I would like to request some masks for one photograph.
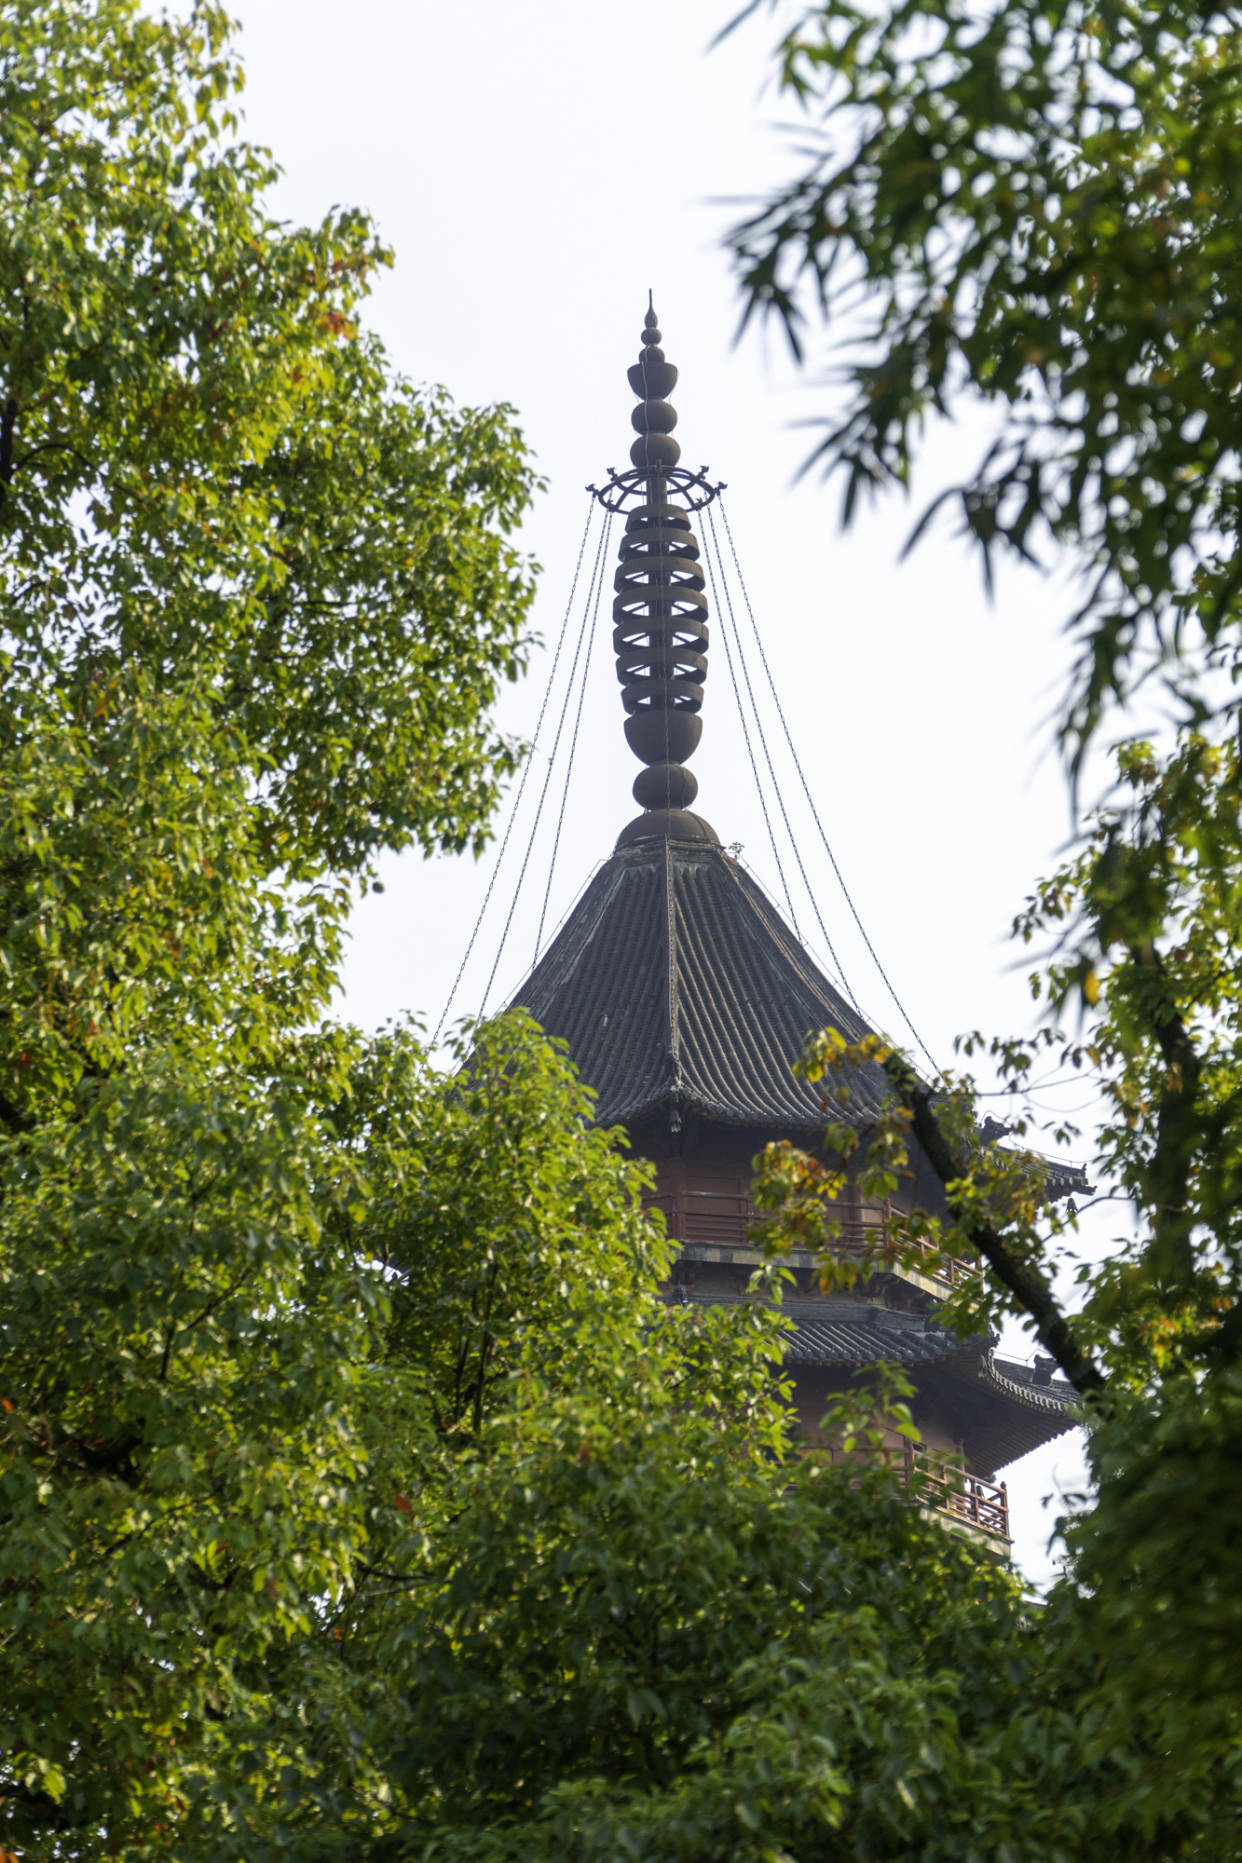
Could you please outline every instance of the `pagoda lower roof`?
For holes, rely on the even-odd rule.
[[[780,1309],[793,1323],[785,1348],[785,1358],[794,1363],[862,1366],[879,1360],[906,1365],[917,1365],[981,1349],[980,1341],[964,1348],[962,1340],[922,1317],[896,1313],[860,1302],[836,1303],[825,1300],[788,1300]]]
[[[784,1361],[793,1366],[830,1368],[857,1374],[882,1361],[907,1367],[920,1390],[937,1389],[964,1404],[962,1434],[977,1470],[990,1474],[1075,1427],[1080,1421],[1081,1397],[1067,1379],[996,1354],[991,1337],[962,1338],[937,1324],[933,1316],[897,1312],[865,1301],[790,1298],[779,1309],[791,1323],[784,1345]],[[692,1303],[710,1306],[749,1304],[752,1295],[693,1294]]]
[[[715,1122],[821,1133],[828,1118],[861,1119],[880,1110],[885,1080],[878,1067],[811,1087],[792,1072],[808,1035],[831,1024],[853,1041],[868,1032],[867,1025],[814,963],[744,868],[717,845],[652,838],[618,849],[593,878],[545,955],[515,997],[550,1035],[564,1040],[583,1080],[597,1095],[596,1117],[601,1124],[631,1123],[660,1108],[695,1113]]]

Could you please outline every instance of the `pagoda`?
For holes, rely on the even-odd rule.
[[[631,468],[592,492],[625,519],[613,601],[613,641],[629,746],[642,765],[632,790],[639,808],[516,997],[550,1035],[563,1039],[583,1081],[593,1089],[598,1123],[624,1126],[635,1152],[655,1165],[654,1204],[677,1245],[670,1299],[711,1304],[741,1302],[762,1256],[751,1237],[753,1160],[769,1141],[785,1139],[809,1150],[821,1145],[828,1121],[864,1122],[881,1104],[885,1080],[878,1068],[812,1088],[793,1071],[808,1034],[832,1024],[851,1042],[869,1032],[864,1021],[812,959],[763,892],[694,807],[699,784],[687,765],[700,741],[709,638],[706,581],[693,519],[720,489],[681,465],[671,400],[678,372],[666,359],[654,309],[649,308],[629,382],[636,398]],[[954,1276],[977,1269],[930,1255],[921,1267],[887,1266],[847,1292],[823,1292],[813,1255],[796,1251],[786,1259],[795,1279],[783,1305],[792,1325],[786,1348],[800,1426],[812,1439],[828,1401],[880,1360],[901,1364],[916,1387],[913,1407],[939,1504],[988,1543],[1008,1541],[1008,1511],[999,1470],[1072,1426],[1076,1392],[1042,1359],[1028,1365],[999,1357],[993,1338],[962,1339],[941,1327],[937,1318]],[[918,1157],[893,1205],[855,1198],[843,1206],[842,1248],[880,1243],[897,1209],[944,1207],[940,1187]],[[1078,1173],[1050,1165],[1050,1195],[1083,1187]]]

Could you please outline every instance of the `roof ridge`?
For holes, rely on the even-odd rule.
[[[532,971],[509,999],[509,1006],[520,1004],[533,977],[560,967],[566,980],[577,971],[591,942],[612,904],[622,883],[622,876],[610,860],[604,860],[587,880],[560,926],[549,941]],[[576,947],[569,945],[568,933],[577,926],[583,933]]]
[[[665,882],[664,895],[667,963],[666,969],[667,991],[668,1058],[671,1066],[670,1090],[674,1096],[679,1095],[683,1085],[681,1061],[679,968],[680,952],[676,926],[672,853],[670,842],[666,836],[664,843]]]

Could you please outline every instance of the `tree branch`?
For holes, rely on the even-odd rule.
[[[38,455],[51,451],[61,451],[70,453],[86,470],[90,471],[92,462],[77,448],[70,443],[62,441],[45,441],[31,448],[18,459],[14,460],[9,475],[10,480]]]
[[[1159,982],[1162,1000],[1152,1011],[1152,1028],[1167,1070],[1166,1090],[1161,1094],[1155,1121],[1155,1141],[1148,1173],[1153,1207],[1153,1229],[1150,1253],[1161,1280],[1188,1288],[1195,1269],[1190,1234],[1193,1220],[1188,1213],[1192,1164],[1203,1135],[1197,1104],[1202,1063],[1181,1015],[1169,999],[1167,974],[1158,952],[1150,945],[1128,947],[1132,962]]]
[[[13,456],[15,431],[19,405],[16,396],[9,395],[0,410],[0,501],[5,496],[14,472]]]
[[[1081,1349],[1047,1279],[1035,1264],[1019,1259],[999,1231],[974,1212],[960,1208],[948,1187],[967,1174],[942,1132],[934,1108],[932,1091],[921,1082],[901,1056],[892,1056],[883,1065],[900,1102],[911,1114],[914,1133],[946,1193],[951,1212],[974,1247],[1034,1326],[1038,1340],[1082,1397],[1098,1396],[1106,1387],[1106,1378],[1091,1358]]]

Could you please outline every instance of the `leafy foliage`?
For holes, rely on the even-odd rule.
[[[458,413],[442,391],[420,392],[393,374],[379,345],[357,325],[369,279],[389,256],[362,215],[338,211],[316,229],[287,228],[269,215],[262,194],[278,173],[269,155],[238,140],[231,104],[240,80],[220,8],[194,4],[184,23],[148,17],[124,0],[89,8],[77,0],[14,0],[0,25],[0,86],[5,156],[0,215],[0,553],[9,648],[52,658],[64,707],[84,719],[116,712],[136,663],[153,683],[193,687],[213,711],[214,754],[248,782],[256,837],[269,866],[308,879],[326,862],[356,868],[380,845],[462,846],[478,838],[513,755],[486,722],[497,678],[517,673],[530,576],[505,536],[530,496],[532,476],[505,409]]]
[[[850,1479],[814,1460],[791,1470],[741,1470],[702,1432],[655,1414],[618,1435],[584,1434],[581,1417],[566,1414],[561,1441],[526,1459],[463,1516],[463,1553],[420,1621],[413,1728],[401,1770],[422,1815],[377,1857],[441,1854],[472,1858],[798,1856],[935,1857],[1050,1856],[1082,1824],[1082,1806],[1067,1801],[1036,1804],[1011,1776],[1012,1759],[1036,1729],[1014,1714],[1013,1689],[1032,1677],[1032,1644],[1013,1582],[898,1498],[881,1470]]]
[[[667,1245],[641,1209],[646,1176],[603,1131],[565,1057],[520,1016],[466,1033],[444,1078],[406,1029],[369,1039],[325,1022],[348,901],[381,846],[476,846],[513,753],[487,722],[496,682],[519,669],[531,578],[509,539],[533,483],[506,409],[464,412],[395,378],[358,316],[381,246],[356,214],[290,230],[264,209],[271,159],[240,141],[229,110],[240,77],[217,8],[153,19],[125,0],[13,0],[0,17],[0,572],[6,601],[0,688],[0,1842],[52,1862],[453,1857],[849,1858],[1074,1863],[1107,1847],[1139,1863],[1233,1854],[1238,1796],[1236,1023],[1237,762],[1205,687],[1174,755],[1128,746],[1116,797],[1074,860],[1033,898],[1021,934],[1056,946],[1036,975],[1051,1014],[1037,1041],[996,1048],[1016,1089],[1043,1051],[1104,1076],[1113,1102],[1103,1155],[1142,1220],[1067,1312],[1053,1274],[1072,1232],[1048,1216],[1028,1157],[978,1146],[968,1081],[925,1087],[878,1038],[853,1057],[827,1035],[805,1066],[883,1066],[895,1097],[873,1129],[832,1138],[882,1188],[922,1144],[945,1182],[947,1216],[912,1224],[908,1246],[986,1255],[994,1275],[956,1300],[963,1327],[1023,1311],[1090,1402],[1098,1502],[1071,1527],[1072,1570],[1040,1612],[1003,1569],[923,1516],[880,1453],[891,1429],[912,1428],[898,1392],[856,1393],[827,1423],[871,1464],[789,1455],[776,1310],[666,1306]],[[1227,108],[1200,111],[1208,205],[1181,179],[1186,125],[1224,37],[1193,48],[1125,9],[1086,35],[1085,94],[1061,54],[1079,15],[1036,16],[1015,0],[1006,14],[833,16],[785,49],[790,82],[878,86],[882,126],[831,195],[890,295],[882,320],[930,375],[885,375],[840,449],[856,480],[902,475],[919,412],[973,377],[1021,426],[963,501],[976,536],[1028,548],[1038,522],[1086,551],[1088,653],[1066,728],[1081,743],[1172,614],[1229,656],[1232,495],[1227,453],[1201,454],[1193,512],[1158,371],[1224,405],[1230,391],[1190,309],[1163,344],[1124,325],[1132,253],[1157,241],[1188,293],[1200,258],[1151,215],[1112,225],[1089,176],[1130,209],[1150,152],[1100,72],[1149,104],[1146,133],[1172,139],[1168,213],[1225,212]],[[1019,348],[1004,267],[1030,248],[1052,305],[1065,213],[1088,224],[1101,278],[1055,299],[1066,330],[1046,356]],[[772,1244],[792,1225],[831,1256],[840,1172],[787,1151],[774,1160]],[[924,111],[980,159],[955,180],[911,162]],[[919,322],[942,261],[958,267],[942,361]],[[1122,454],[1073,452],[1107,391]],[[1168,469],[1169,548],[1125,514],[1162,505],[1143,476]],[[935,212],[979,217],[956,260]],[[1068,1045],[1054,1023],[1075,1002],[1087,1021]],[[1023,149],[1045,173],[1018,187]]]
[[[861,492],[906,482],[929,417],[983,404],[993,435],[971,476],[949,494],[988,574],[999,550],[1031,558],[1047,544],[1068,547],[1082,573],[1078,662],[1062,729],[1078,758],[1106,710],[1158,667],[1196,716],[1215,705],[1192,675],[1209,663],[1237,669],[1239,603],[1237,405],[1242,379],[1236,281],[1242,100],[1237,17],[1197,3],[1083,0],[920,0],[890,7],[767,7],[789,19],[777,53],[779,83],[806,109],[809,164],[734,231],[731,244],[748,314],[776,314],[801,352],[813,305],[843,337],[842,411],[828,423],[816,457],[844,479],[847,517]]]
[[[1242,1272],[1237,1253],[1238,1045],[1236,757],[1190,732],[1162,757],[1138,742],[1120,750],[1118,798],[1100,813],[1077,854],[1031,900],[1017,927],[1022,938],[1057,941],[1031,979],[1049,1014],[1031,1039],[990,1043],[991,1058],[1019,1102],[1048,1058],[1071,1079],[1098,1083],[1106,1110],[1096,1149],[1130,1221],[1103,1258],[1078,1246],[1075,1221],[1046,1207],[1038,1165],[1021,1146],[982,1145],[970,1076],[920,1083],[905,1060],[875,1036],[852,1046],[832,1030],[809,1043],[802,1069],[810,1079],[868,1064],[885,1067],[894,1091],[886,1112],[866,1133],[837,1128],[830,1136],[866,1193],[884,1196],[921,1150],[945,1187],[946,1213],[917,1212],[887,1247],[983,1258],[988,1274],[961,1279],[941,1315],[969,1337],[1013,1314],[1025,1319],[1085,1400],[1094,1496],[1066,1525],[1070,1561],[1039,1629],[1078,1657],[1078,1757],[1110,1775],[1097,1810],[1102,1831],[1123,1833],[1138,1855],[1232,1855],[1242,1721],[1235,1450]],[[793,1232],[832,1255],[843,1172],[788,1147],[770,1148],[762,1190],[773,1248]],[[1075,1040],[1058,1033],[1055,1017],[1067,1004],[1083,1006],[1088,1023]],[[837,1258],[831,1268],[837,1279],[857,1278],[885,1262]]]
[[[1240,1730],[1235,1442],[1242,1292],[1237,1226],[1240,799],[1236,736],[1239,597],[1236,308],[1239,75],[1237,17],[1193,5],[993,0],[983,5],[783,7],[778,81],[807,109],[812,160],[731,236],[747,316],[775,314],[801,354],[816,319],[843,337],[839,406],[816,454],[826,472],[843,474],[847,517],[861,493],[909,483],[929,419],[970,410],[991,432],[969,479],[948,494],[989,578],[997,553],[1056,554],[1080,575],[1074,664],[1059,725],[1076,782],[1104,720],[1133,733],[1129,703],[1145,679],[1173,700],[1162,736],[1119,745],[1115,780],[1063,868],[1035,889],[1014,930],[1035,953],[1036,1030],[1020,1039],[971,1040],[1017,1097],[1017,1137],[1040,1128],[1035,1089],[1045,1065],[1102,1096],[1097,1162],[1123,1220],[1104,1253],[1084,1250],[1073,1222],[1045,1210],[1021,1147],[982,1146],[969,1074],[924,1084],[884,1042],[858,1057],[829,1034],[807,1052],[810,1074],[865,1059],[887,1068],[895,1099],[874,1132],[854,1137],[856,1167],[880,1184],[919,1147],[942,1178],[948,1214],[915,1218],[905,1244],[983,1257],[989,1273],[954,1296],[955,1319],[966,1333],[1014,1313],[1026,1320],[1086,1401],[1094,1496],[1068,1525],[1070,1564],[1043,1621],[1082,1655],[1078,1754],[1116,1766],[1097,1813],[1128,1854],[1234,1855]],[[768,1200],[830,1246],[838,1185],[815,1159],[772,1154]]]
[[[363,1067],[354,1037],[318,1026],[335,979],[345,910],[381,846],[477,846],[513,753],[488,722],[498,680],[518,671],[532,578],[509,539],[534,484],[508,409],[458,411],[444,393],[403,383],[357,321],[369,278],[388,256],[360,215],[338,212],[314,230],[279,225],[263,204],[274,163],[239,139],[231,105],[240,81],[223,12],[205,4],[173,22],[124,1],[16,0],[0,14],[0,1116],[0,1746],[0,1815],[8,1842],[44,1857],[185,1855],[258,1855],[308,1759],[303,1700],[270,1692],[275,1670],[313,1678],[327,1610],[353,1588],[368,1534],[370,1377],[391,1308],[387,1278],[345,1233],[368,1188],[339,1116]]]

